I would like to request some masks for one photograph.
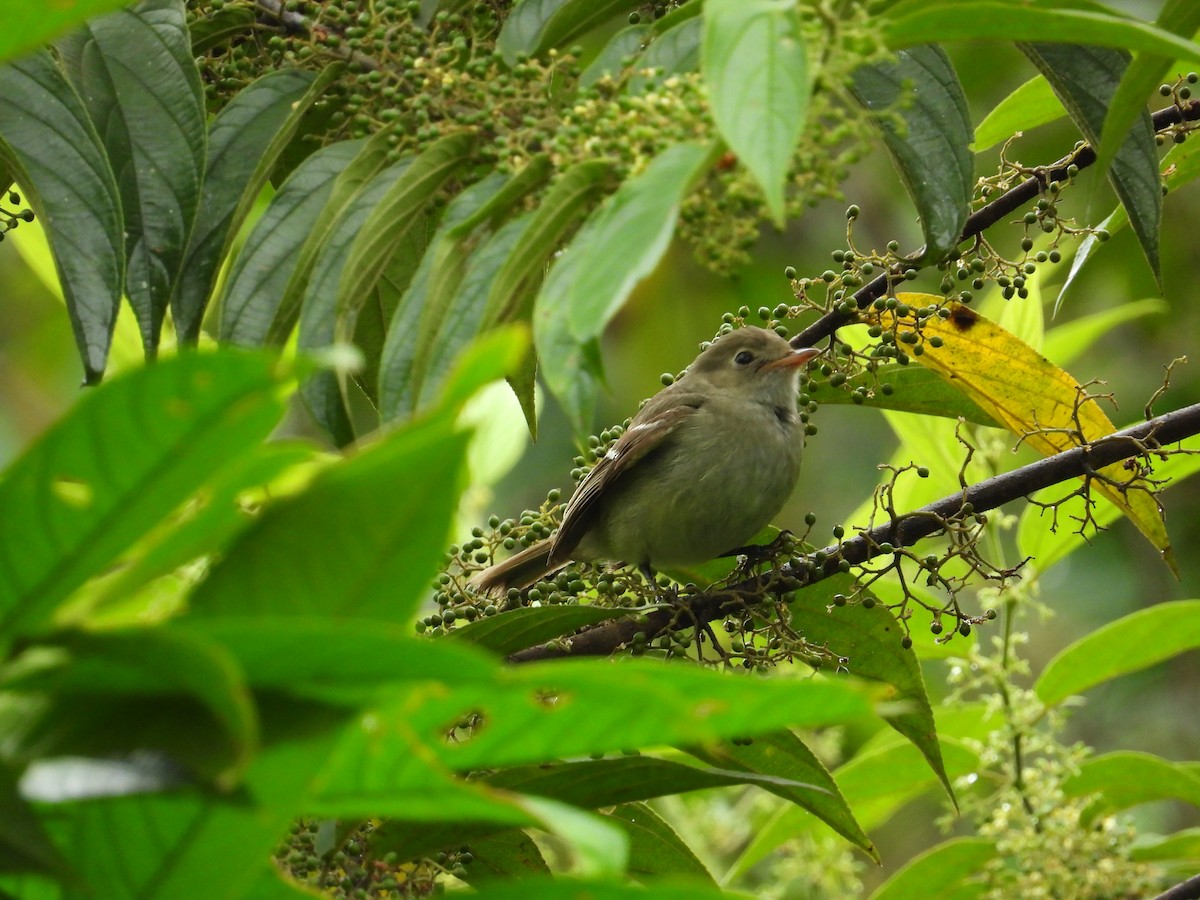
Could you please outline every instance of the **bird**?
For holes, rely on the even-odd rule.
[[[813,348],[795,349],[775,331],[748,326],[727,331],[703,349],[683,375],[647,401],[617,440],[584,477],[566,505],[561,525],[553,535],[478,573],[469,584],[479,594],[495,594],[526,587],[575,560],[638,566],[645,572],[697,564],[739,550],[781,510],[798,481],[805,432],[797,409],[798,377],[802,368],[821,352]]]

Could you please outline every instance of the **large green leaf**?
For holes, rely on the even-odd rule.
[[[1098,145],[1110,103],[1129,61],[1129,55],[1121,50],[1054,43],[1022,43],[1020,47],[1046,77],[1076,125],[1093,147]],[[1133,127],[1122,139],[1108,171],[1109,179],[1126,212],[1156,281],[1161,284],[1159,253],[1159,231],[1162,213],[1162,193],[1154,131],[1148,112],[1143,107],[1139,119],[1130,123]]]
[[[244,531],[191,596],[192,614],[253,617],[310,614],[339,619],[372,618],[404,623],[412,617],[442,554],[457,501],[457,486],[468,435],[455,430],[448,416],[441,416],[393,434],[320,474],[305,492],[270,506],[248,530]]]
[[[288,284],[304,265],[302,252],[312,233],[321,226],[325,209],[335,181],[362,149],[362,140],[334,143],[314,153],[298,166],[281,186],[250,233],[233,263],[221,296],[219,334],[221,341],[242,345],[256,346],[269,342],[281,342],[294,324],[298,306],[285,310],[284,303]]]
[[[103,141],[121,193],[126,241],[126,292],[135,311],[147,357],[156,355],[162,323],[178,278],[198,206],[206,152],[205,110],[202,87],[191,48],[183,0],[144,0],[132,9],[93,20],[80,32],[61,41],[58,49]]]
[[[957,900],[970,895],[961,893],[962,888],[978,876],[982,867],[997,855],[997,847],[993,841],[981,838],[955,838],[939,844],[912,859],[890,877],[871,894],[870,900]]]
[[[655,268],[670,243],[680,202],[709,159],[709,148],[691,144],[677,144],[663,151],[638,175],[629,180],[590,217],[568,250],[551,270],[536,301],[534,340],[547,384],[563,404],[577,433],[586,432],[590,405],[594,402],[595,384],[586,377],[586,370],[596,371],[596,360],[589,361],[579,348],[595,342],[636,285]]]
[[[29,804],[18,792],[16,780],[12,773],[5,769],[0,771],[0,873],[27,872],[43,873],[61,879],[72,878],[71,867],[46,832],[45,827]]]
[[[875,115],[885,143],[918,212],[925,243],[923,258],[940,261],[959,241],[968,213],[974,185],[974,164],[970,147],[973,137],[967,101],[948,55],[937,45],[923,45],[899,51],[894,61],[866,66],[854,71],[853,90],[860,102]]]
[[[782,228],[785,218],[785,191],[793,154],[806,123],[810,85],[806,49],[801,39],[799,13],[793,5],[766,0],[707,0],[704,7],[704,31],[702,67],[711,113],[724,141],[757,180],[776,225]]]
[[[1122,675],[1140,670],[1200,646],[1200,600],[1166,602],[1134,613],[1107,624],[1060,651],[1046,666],[1034,687],[1040,700],[1048,706],[1057,705],[1071,696]]]
[[[199,207],[180,282],[172,298],[172,313],[180,342],[187,344],[197,342],[205,310],[221,266],[239,229],[268,178],[278,156],[294,136],[302,116],[340,72],[338,66],[331,66],[318,75],[298,69],[282,69],[269,72],[248,85],[223,108],[210,127],[207,160]]]
[[[527,607],[504,612],[497,615],[478,619],[450,632],[448,639],[457,642],[467,642],[499,654],[513,653],[571,633],[585,626],[625,616],[638,614],[641,610],[590,606],[547,606],[543,607]]]
[[[972,423],[1000,428],[999,424],[972,400],[952,385],[936,371],[919,366],[893,364],[881,367],[876,373],[861,373],[848,379],[842,388],[832,389],[824,385],[809,384],[809,392],[816,401],[822,404],[853,404],[855,388],[866,387],[870,392],[858,405],[870,408],[884,409],[957,419],[961,417]],[[891,384],[892,391],[886,394],[876,385]]]
[[[0,62],[7,61],[40,48],[58,36],[82,24],[87,20],[129,5],[130,0],[76,0],[70,3],[38,2],[22,2],[9,5],[5,10],[5,27],[0,33]]]
[[[651,27],[653,39],[637,61],[637,65],[628,80],[627,91],[631,94],[639,94],[662,87],[664,82],[673,76],[683,73],[693,72],[701,67],[701,47],[704,36],[704,21],[696,15],[685,16],[665,16]],[[690,8],[686,6],[677,8],[682,11]],[[669,27],[663,27],[668,22],[672,22]]]
[[[637,56],[652,33],[650,25],[639,23],[626,27],[615,34],[581,73],[579,80],[580,89],[589,87],[605,76],[617,76],[621,71],[625,61]]]
[[[645,803],[626,803],[617,806],[606,815],[623,829],[629,838],[630,851],[628,869],[633,875],[660,877],[684,877],[716,886],[712,874],[670,824]]]
[[[1096,164],[1104,170],[1112,163],[1123,144],[1127,133],[1145,113],[1146,98],[1157,87],[1173,60],[1172,56],[1149,53],[1139,53],[1125,70],[1117,87],[1110,96],[1099,143],[1095,145],[1097,156]],[[1155,25],[1167,31],[1185,38],[1192,36],[1200,25],[1200,5],[1191,0],[1165,0]]]
[[[1080,797],[1095,793],[1100,795],[1095,806],[1096,811],[1118,811],[1144,803],[1167,799],[1179,800],[1200,808],[1200,776],[1185,764],[1174,762],[1152,754],[1128,751],[1117,751],[1088,759],[1080,764],[1079,771],[1064,782],[1063,789],[1067,797]]]
[[[1200,61],[1200,46],[1155,26],[1108,11],[1031,5],[1023,0],[901,0],[882,11],[882,32],[889,46],[897,49],[937,41],[980,39],[1053,42],[1069,38],[1072,44],[1120,48],[1169,55]]]
[[[1065,115],[1065,110],[1044,76],[1038,75],[1018,87],[996,105],[975,128],[974,151],[982,152],[1006,140],[1016,134],[1059,119]]]
[[[510,66],[522,55],[535,55],[552,47],[560,46],[611,19],[622,10],[635,8],[637,4],[632,0],[519,0],[508,14],[497,40],[497,46]]]
[[[98,382],[105,368],[123,284],[124,266],[123,218],[119,191],[105,151],[84,106],[48,52],[42,51],[0,68],[0,163],[16,178],[46,230],[84,370],[86,383]]]
[[[124,376],[87,396],[12,467],[0,483],[0,584],[0,638],[41,628],[66,596],[173,511],[233,459],[266,436],[282,414],[281,388],[290,378],[288,371],[269,357],[237,350],[187,355]]]

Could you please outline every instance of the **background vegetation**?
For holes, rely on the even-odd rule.
[[[1191,69],[1200,68],[1192,4],[972,3],[271,2],[146,0],[138,5],[25,3],[0,47],[0,159],[14,184],[0,256],[8,298],[1,321],[0,644],[0,891],[16,896],[172,897],[421,894],[469,885],[485,896],[721,896],[1151,897],[1197,872],[1196,653],[1198,634],[1195,457],[1144,455],[1154,474],[1125,469],[1083,530],[1074,479],[1036,496],[1060,509],[1060,525],[1029,503],[941,514],[941,535],[905,547],[854,536],[886,518],[871,491],[882,484],[899,514],[1069,445],[1198,401],[1198,379],[1180,363],[1150,414],[1141,411],[1200,329],[1191,303]],[[814,406],[802,486],[776,524],[805,537],[753,571],[773,578],[728,615],[720,591],[751,573],[731,565],[676,575],[697,586],[683,601],[721,637],[721,655],[634,577],[581,567],[525,596],[480,603],[461,582],[495,553],[554,527],[557,498],[622,419],[722,326],[724,316],[847,344],[806,387]],[[989,225],[986,246],[959,241],[967,216],[1039,173],[1042,189]],[[931,313],[920,327],[873,308],[868,284],[887,271]],[[1040,170],[1069,154],[1082,133],[1102,159],[1052,179]],[[963,290],[984,319],[977,347],[954,342]],[[1162,496],[1176,573],[1170,572],[1147,478],[1173,478]],[[863,551],[842,574],[812,550],[843,541]],[[1145,99],[1175,113],[1156,148]],[[545,386],[532,446],[535,357]],[[1078,382],[1120,404],[1075,403]],[[621,659],[560,659],[572,644]],[[938,359],[966,391],[939,389]]]

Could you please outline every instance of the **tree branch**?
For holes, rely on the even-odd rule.
[[[993,477],[863,533],[802,558],[810,567],[787,564],[770,577],[794,590],[837,574],[841,559],[857,565],[883,553],[880,546],[906,547],[941,530],[946,519],[962,513],[967,503],[975,513],[986,512],[1050,486],[1089,474],[1112,464],[1200,434],[1200,403],[1165,414],[1089,443]],[[520,663],[566,656],[607,655],[631,641],[637,632],[643,632],[649,640],[678,621],[679,609],[655,609],[637,621],[626,619],[603,623],[584,630],[570,638],[567,646],[534,646],[509,655],[509,661]],[[723,617],[730,592],[723,591],[690,597],[687,609],[697,625]],[[755,578],[731,587],[728,591],[751,590],[760,585]]]
[[[1153,900],[1197,900],[1200,896],[1200,874],[1178,884],[1157,896]]]
[[[1037,197],[1050,181],[1066,181],[1068,166],[1073,165],[1082,170],[1096,162],[1096,154],[1090,146],[1085,146],[1054,163],[1010,189],[969,216],[958,243],[974,238],[993,225]],[[791,339],[791,345],[798,348],[816,346],[818,341],[831,336],[838,328],[856,321],[855,313],[843,313],[834,309],[801,331]],[[888,293],[889,285],[902,277],[905,267],[899,267],[875,277],[852,296],[858,309],[864,309]],[[1182,122],[1200,119],[1200,101],[1194,100],[1183,106],[1170,106],[1156,111],[1151,117],[1156,132]]]

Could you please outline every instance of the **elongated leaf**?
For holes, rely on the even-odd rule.
[[[217,47],[230,41],[234,36],[250,31],[253,27],[255,20],[254,9],[238,6],[226,6],[223,8],[209,11],[201,18],[194,19],[190,25],[193,56],[200,56]]]
[[[5,27],[0,35],[0,63],[29,53],[45,45],[58,36],[82,24],[87,20],[113,11],[129,4],[129,0],[79,0],[69,4],[39,3],[19,3],[5,9]]]
[[[852,811],[829,772],[800,738],[790,731],[780,731],[757,737],[747,743],[726,743],[717,747],[688,751],[711,763],[818,786],[825,792],[807,790],[795,791],[782,786],[767,789],[809,811],[877,861],[880,857],[871,840],[855,819]]]
[[[1056,95],[1044,76],[1038,75],[1021,85],[994,107],[975,128],[973,149],[977,152],[982,152],[1006,140],[1013,135],[1062,118],[1066,113]]]
[[[1033,349],[968,307],[954,304],[948,319],[930,318],[923,330],[927,338],[941,337],[942,347],[935,347],[927,339],[924,354],[913,358],[920,364],[943,374],[993,417],[1043,455],[1050,455],[1077,445],[1074,433],[1081,432],[1084,440],[1095,440],[1117,430],[1094,399],[1080,403],[1078,382]],[[1152,496],[1138,489],[1123,493],[1110,484],[1096,480],[1092,488],[1119,507],[1160,552],[1168,566],[1175,570],[1174,557],[1159,509]],[[935,299],[929,295],[899,294],[900,301],[919,308]],[[1118,463],[1100,471],[1120,483],[1130,476]],[[900,320],[901,330],[908,329],[908,320]]]
[[[1128,54],[1122,50],[1051,43],[1023,44],[1019,46],[1047,78],[1078,128],[1093,147],[1098,145],[1108,108],[1129,60]],[[1162,213],[1162,195],[1153,125],[1146,110],[1142,108],[1140,116],[1131,122],[1132,130],[1123,136],[1108,171],[1109,179],[1126,212],[1156,281],[1161,286],[1159,251],[1159,231]]]
[[[1140,862],[1155,862],[1180,860],[1191,861],[1200,859],[1200,828],[1184,828],[1166,837],[1144,833],[1139,834],[1135,844],[1130,851],[1130,859]]]
[[[1185,764],[1173,762],[1152,754],[1128,751],[1119,751],[1091,758],[1081,764],[1078,773],[1065,781],[1063,786],[1064,792],[1068,797],[1078,797],[1099,792],[1099,808],[1108,811],[1118,811],[1143,803],[1166,799],[1180,800],[1200,808],[1200,777]]]
[[[126,292],[137,315],[145,353],[150,359],[156,355],[162,323],[180,272],[198,206],[206,153],[205,113],[203,93],[190,42],[183,0],[144,0],[133,8],[91,21],[82,31],[59,43],[70,76],[102,138],[121,193],[126,241]]]
[[[412,163],[410,159],[403,159],[376,174],[347,200],[320,247],[307,278],[299,321],[298,346],[307,349],[319,349],[329,347],[335,339],[337,288],[355,241],[375,207],[400,180]],[[355,433],[337,375],[324,371],[311,378],[302,385],[301,395],[316,421],[338,446],[345,446],[353,440]],[[343,183],[335,183],[330,203],[341,198]],[[369,160],[374,155],[371,147],[365,147],[360,155]]]
[[[1020,0],[903,0],[884,9],[883,34],[888,45],[896,49],[937,41],[976,39],[1052,42],[1068,36],[1073,45],[1088,45],[1158,53],[1200,61],[1200,46],[1152,25],[1116,14],[1090,9],[1032,6]]]
[[[579,79],[579,88],[587,88],[606,76],[614,77],[620,74],[626,62],[637,56],[652,33],[651,26],[647,24],[635,24],[627,27],[616,33],[582,72]]]
[[[587,625],[640,613],[635,609],[609,608],[590,606],[556,606],[552,607],[526,607],[479,619],[451,631],[447,637],[452,641],[470,643],[502,655],[512,653],[571,633]]]
[[[70,866],[47,833],[45,827],[27,801],[19,795],[15,779],[9,771],[0,769],[0,872],[7,873],[19,872],[47,874],[65,880],[73,877]]]
[[[680,73],[694,72],[701,67],[701,47],[704,35],[704,22],[698,16],[678,17],[670,16],[657,21],[650,29],[654,35],[653,40],[639,58],[635,69],[628,79],[627,92],[635,95],[659,88],[671,77]],[[679,18],[669,28],[660,28],[669,18]]]
[[[629,836],[630,852],[628,867],[630,872],[643,876],[666,877],[685,877],[715,886],[716,882],[707,868],[668,822],[645,803],[620,804],[607,814]]]
[[[124,262],[123,220],[119,190],[104,149],[82,103],[48,53],[42,51],[0,68],[0,161],[19,182],[29,203],[44,225],[69,313],[87,384],[98,382],[105,368],[123,284]]]
[[[470,840],[470,848],[474,861],[464,878],[469,884],[478,885],[494,879],[513,878],[523,878],[532,875],[550,875],[550,870],[539,848],[525,832],[518,830],[509,830]]]
[[[830,389],[823,385],[814,393],[814,383],[807,388],[817,401],[823,404],[853,404],[853,390],[864,386],[871,392],[858,405],[870,408],[886,409],[956,419],[961,417],[972,423],[994,427],[1000,427],[996,421],[968,397],[935,372],[920,367],[889,365],[877,369],[878,385],[890,384],[894,391],[889,394],[876,388],[877,380],[869,373],[862,373],[846,380],[844,388]]]
[[[231,269],[221,298],[219,334],[222,341],[241,345],[256,346],[272,341],[280,342],[294,323],[297,309],[282,309],[288,284],[303,265],[302,249],[321,221],[336,179],[362,149],[363,141],[336,143],[315,152],[299,166],[282,185],[247,238]]]
[[[466,444],[466,434],[456,433],[445,416],[395,434],[320,475],[304,493],[272,505],[230,548],[191,597],[193,614],[258,617],[308,612],[339,619],[368,618],[405,622],[412,616],[441,555],[457,500],[455,490]]]
[[[619,12],[637,6],[630,0],[520,0],[506,18],[496,44],[507,64],[512,65],[520,55],[536,55],[551,47],[560,46],[613,18]]]
[[[861,103],[875,114],[886,145],[909,194],[916,205],[925,242],[923,259],[940,260],[959,242],[973,192],[974,165],[970,147],[973,137],[967,101],[948,55],[937,45],[924,45],[897,52],[896,61],[862,67],[854,73],[853,91]],[[899,115],[902,124],[896,123],[894,116]]]
[[[1147,316],[1159,316],[1167,313],[1169,305],[1159,298],[1147,298],[1096,312],[1057,326],[1046,333],[1042,349],[1047,358],[1064,367],[1072,363],[1100,338],[1114,330],[1118,325]]]
[[[282,415],[283,404],[277,393],[290,377],[275,361],[262,355],[232,352],[192,354],[122,376],[104,389],[86,397],[14,465],[0,484],[0,506],[7,512],[0,519],[0,635],[7,638],[42,627],[61,600],[171,512],[238,454],[264,438]],[[122,449],[118,460],[112,456],[114,446]]]
[[[782,227],[785,219],[784,194],[793,154],[805,126],[810,88],[806,49],[801,39],[798,12],[793,5],[765,0],[707,0],[704,6],[702,68],[712,116],[724,140],[759,183],[776,226]]]
[[[1157,86],[1173,60],[1172,56],[1149,53],[1139,53],[1124,72],[1117,88],[1111,95],[1105,115],[1100,140],[1096,145],[1097,165],[1105,170],[1113,162],[1123,144],[1124,137],[1145,112],[1146,99]],[[1167,0],[1160,11],[1156,24],[1160,28],[1185,38],[1192,36],[1200,25],[1200,6],[1190,0]]]
[[[870,900],[929,900],[962,898],[961,889],[973,879],[977,878],[982,867],[997,855],[997,847],[993,841],[981,838],[955,838],[939,844],[914,858],[889,878],[871,895]]]
[[[729,900],[739,895],[690,881],[655,881],[652,886],[646,887],[597,880],[577,879],[561,879],[549,880],[528,879],[518,882],[488,885],[477,893],[479,900],[579,900],[582,896],[590,900],[699,900]]]
[[[549,274],[536,301],[535,342],[546,382],[563,405],[577,434],[585,432],[594,400],[598,362],[585,348],[594,343],[638,282],[653,270],[669,245],[680,201],[709,158],[708,149],[696,145],[678,144],[662,152],[641,174],[628,181],[590,218],[576,238],[570,251],[561,257]]]
[[[339,69],[333,65],[319,75],[301,70],[283,69],[267,73],[250,84],[225,106],[210,127],[207,160],[199,209],[183,269],[183,277],[170,306],[180,341],[185,344],[196,342],[218,271],[237,233],[276,161],[295,133],[302,115],[337,76]]]
[[[1048,706],[1056,705],[1068,697],[1125,674],[1143,669],[1200,645],[1200,600],[1163,603],[1134,613],[1109,623],[1062,650],[1046,666],[1034,686],[1040,700]]]

